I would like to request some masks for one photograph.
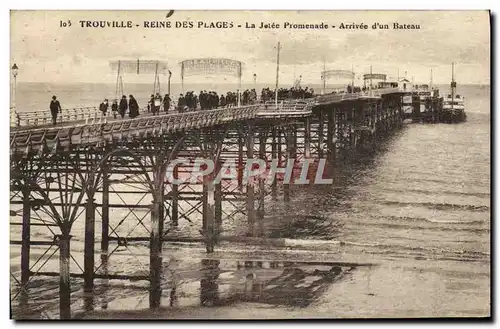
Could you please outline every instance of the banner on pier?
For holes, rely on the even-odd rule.
[[[364,80],[381,80],[386,81],[386,74],[364,74],[363,77]]]
[[[181,77],[183,78],[188,76],[201,75],[228,75],[237,77],[241,77],[242,73],[242,62],[229,59],[217,58],[204,58],[200,59],[194,59],[186,60],[180,63],[181,67]]]
[[[327,79],[332,77],[336,78],[340,78],[353,79],[354,77],[354,72],[353,72],[349,70],[329,70],[327,71],[323,71],[321,74],[321,79]]]
[[[113,72],[116,72],[122,74],[154,74],[157,72],[158,75],[168,75],[168,69],[167,62],[155,60],[142,60],[138,59],[136,60],[119,60],[110,62],[110,66]]]

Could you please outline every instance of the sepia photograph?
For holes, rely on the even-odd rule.
[[[136,320],[447,319],[491,319],[491,38],[491,12],[484,10],[15,10],[9,13],[10,148],[9,236],[10,320]]]

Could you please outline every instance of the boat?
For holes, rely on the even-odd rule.
[[[441,118],[441,122],[452,123],[457,123],[462,122],[466,120],[465,105],[464,101],[465,101],[464,97],[456,93],[456,88],[457,84],[454,78],[454,63],[452,63],[452,72],[451,93],[447,95],[443,98],[443,104]]]

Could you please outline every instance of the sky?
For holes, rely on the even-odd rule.
[[[274,85],[276,77],[276,44],[280,41],[280,83],[290,83],[301,74],[303,83],[321,83],[320,74],[323,69],[353,69],[359,75],[370,72],[370,65],[374,73],[383,73],[393,77],[405,75],[417,83],[428,83],[432,68],[434,83],[448,83],[451,78],[451,63],[456,62],[456,80],[460,83],[488,84],[490,80],[490,36],[489,15],[488,11],[176,11],[170,18],[166,18],[167,11],[11,11],[10,61],[19,65],[18,82],[55,82],[59,83],[86,82],[114,83],[116,75],[109,66],[109,60],[141,59],[165,61],[172,72],[172,83],[180,82],[180,62],[187,59],[204,57],[213,58],[224,57],[244,62],[242,82],[251,83],[256,73],[258,82]],[[377,22],[383,24],[420,24],[420,30],[341,30],[337,29],[315,30],[272,29],[268,30],[239,28],[227,29],[147,29],[142,27],[144,21],[168,21],[180,21],[207,22],[224,21],[236,24],[269,22],[313,23],[318,24],[322,22],[332,25],[365,23],[370,27]],[[129,29],[107,28],[80,28],[79,20],[131,21],[142,26]],[[124,81],[153,83],[153,76],[124,75]],[[214,77],[187,77],[185,83],[197,83]],[[228,83],[237,83],[237,77],[217,77]],[[60,27],[60,21],[72,21],[72,27]]]

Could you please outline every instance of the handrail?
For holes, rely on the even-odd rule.
[[[312,108],[314,104],[311,99],[300,99],[296,100],[281,101],[276,107],[276,102],[265,102],[259,111],[259,117],[280,116],[306,116],[312,114]]]
[[[365,98],[379,98],[383,95],[393,93],[406,92],[399,88],[382,88],[380,89],[372,89],[355,93],[344,93],[334,94],[320,95],[316,97],[316,102],[321,103],[339,102],[345,100],[351,100]]]
[[[97,121],[98,118],[109,118],[113,116],[111,109],[108,109],[106,116],[96,107],[90,107],[84,107],[68,108],[62,109],[60,113],[57,116],[57,123],[61,123],[82,120],[92,120]],[[50,110],[35,110],[37,111],[17,112],[11,112],[10,123],[12,127],[33,126],[46,125],[52,123],[52,116]],[[145,109],[140,109],[141,113],[145,112]]]
[[[93,144],[103,142],[111,142],[116,139],[123,140],[140,136],[157,136],[167,132],[179,131],[189,129],[196,129],[232,121],[251,119],[256,117],[260,105],[253,105],[234,108],[216,109],[212,110],[142,117],[115,121],[108,123],[80,124],[63,127],[53,127],[19,130],[11,133],[11,149],[24,150],[43,149],[60,146],[65,146],[77,144]]]

